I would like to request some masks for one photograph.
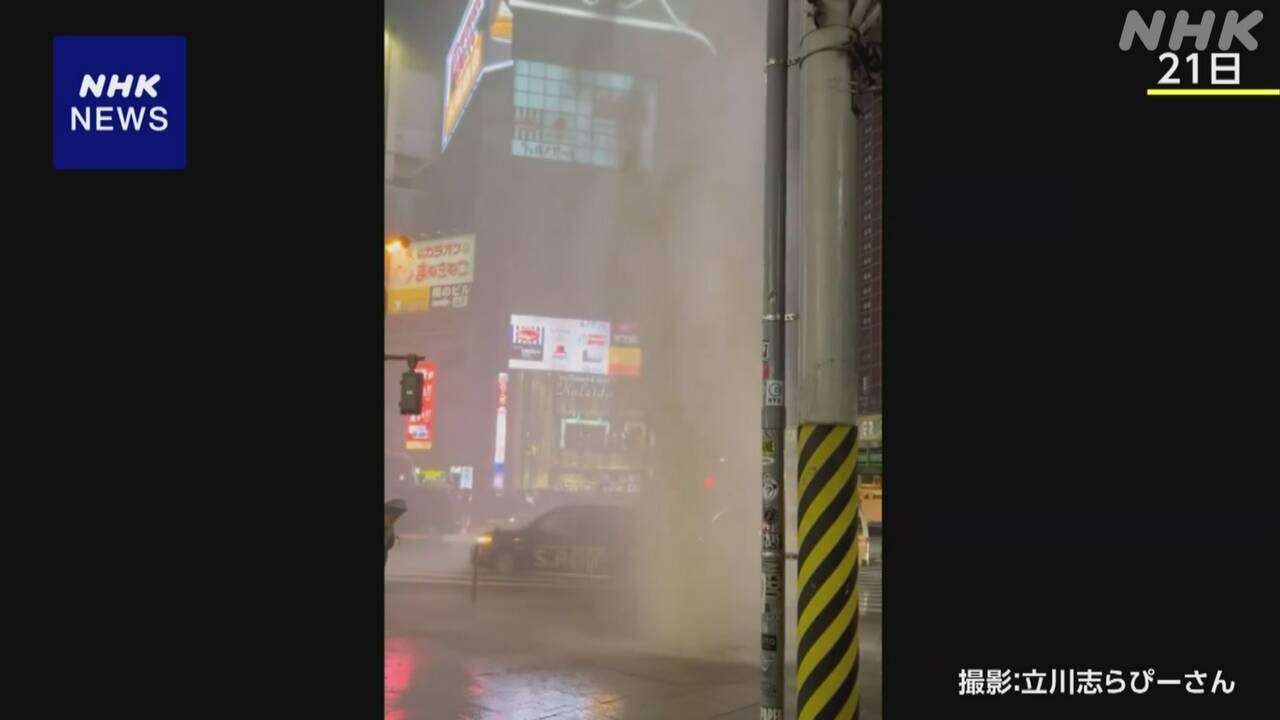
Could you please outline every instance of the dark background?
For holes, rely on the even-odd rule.
[[[9,293],[11,384],[23,405],[7,407],[18,438],[11,455],[10,518],[27,522],[14,546],[30,573],[12,583],[34,609],[10,611],[15,626],[33,633],[30,649],[16,652],[25,670],[48,687],[17,683],[8,697],[59,718],[118,711],[136,717],[378,717],[382,683],[381,556],[383,351],[382,336],[382,9],[378,2],[334,6],[257,3],[59,3],[42,7],[43,17],[15,19],[8,32],[24,41],[6,64],[22,84],[7,105],[9,147],[23,162],[9,165],[10,251],[4,265]],[[53,172],[50,139],[52,37],[73,34],[181,34],[187,36],[188,160],[185,172]]]
[[[1265,657],[1277,638],[1272,583],[1277,522],[1271,500],[1275,350],[1273,244],[1280,99],[1147,99],[1143,94],[1165,71],[1146,50],[1117,50],[1125,6],[1083,5],[933,5],[886,11],[885,178],[885,403],[892,457],[886,503],[885,707],[889,717],[1042,717],[1060,708],[1097,717],[1144,715],[1242,717],[1269,689]],[[150,716],[362,717],[378,713],[381,589],[376,524],[381,437],[380,254],[363,251],[381,231],[381,7],[57,3],[38,23],[24,20],[9,68],[30,85],[14,91],[12,210],[8,292],[14,454],[9,515],[19,521],[20,596],[41,614],[11,611],[35,636],[24,656],[52,715],[67,716],[74,701]],[[188,169],[181,173],[56,173],[51,169],[49,72],[53,34],[177,33],[188,36]],[[1140,698],[957,697],[957,672],[965,668],[1156,669],[1160,677],[1221,670],[1237,683],[1234,695],[1196,698],[1166,687]],[[1245,85],[1279,86],[1280,15],[1258,27],[1262,49],[1243,60]],[[274,563],[280,547],[302,544],[313,562]]]
[[[950,2],[917,13],[886,9],[885,170],[885,412],[891,485],[885,490],[885,717],[1035,717],[1060,709],[1093,717],[1242,717],[1269,692],[1268,664],[1253,659],[1278,638],[1271,577],[1278,524],[1270,498],[1277,354],[1272,331],[1277,292],[1268,260],[1275,230],[1278,98],[1147,98],[1167,67],[1138,43],[1127,55],[1117,48],[1123,21],[1130,4],[971,6]],[[957,672],[967,668],[1154,670],[1160,679],[1220,670],[1238,683],[1232,696],[1190,696],[1178,687],[1155,688],[1146,696],[960,698]],[[1265,18],[1254,34],[1262,46],[1242,60],[1242,87],[1280,87],[1280,15]],[[1168,6],[1167,28],[1180,8],[1199,18],[1201,7]]]

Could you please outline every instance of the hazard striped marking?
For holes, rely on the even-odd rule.
[[[858,645],[859,595],[857,583],[859,567],[856,561],[855,520],[859,505],[855,476],[857,449],[857,429],[852,425],[804,424],[799,431],[798,526],[799,547],[798,562],[798,658],[797,675],[799,720],[855,719],[858,715],[857,673],[859,660]]]

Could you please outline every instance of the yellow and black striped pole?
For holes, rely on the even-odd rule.
[[[859,504],[856,486],[857,429],[854,425],[805,423],[799,428],[798,523],[798,652],[797,656],[798,720],[856,719],[858,715],[858,602],[855,518]]]

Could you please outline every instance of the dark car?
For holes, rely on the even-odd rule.
[[[510,495],[478,501],[471,506],[466,532],[480,533],[495,528],[511,530],[526,527],[533,519],[556,506],[548,504],[535,504],[521,495]]]
[[[503,574],[530,572],[568,573],[590,575],[614,575],[624,567],[634,544],[635,520],[634,513],[630,508],[610,505],[568,505],[555,508],[539,516],[523,528],[512,530],[495,529],[479,538],[474,548],[473,561],[481,567]]]

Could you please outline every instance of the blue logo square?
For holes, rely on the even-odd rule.
[[[55,169],[184,169],[186,165],[186,38],[179,36],[56,36],[53,45],[53,162]]]

